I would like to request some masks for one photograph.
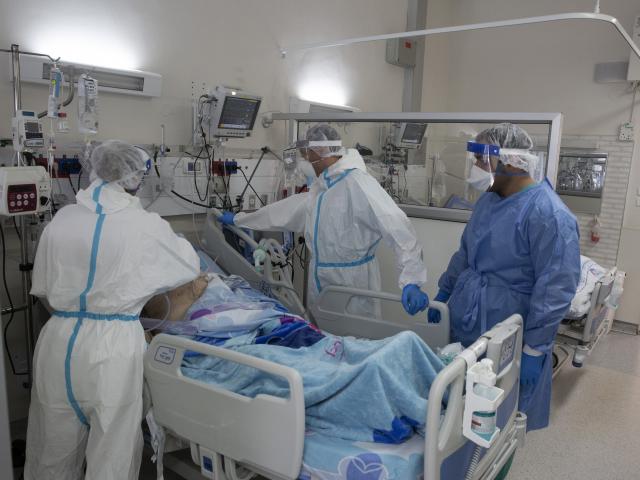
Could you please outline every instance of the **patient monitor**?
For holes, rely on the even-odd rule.
[[[250,94],[240,90],[221,86],[217,86],[212,93],[212,102],[210,120],[210,131],[212,136],[220,138],[244,138],[250,136],[254,126],[261,102],[262,97]]]

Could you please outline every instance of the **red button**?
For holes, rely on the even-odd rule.
[[[405,44],[405,48],[409,48],[408,49],[412,48],[412,43],[408,41],[406,41]]]

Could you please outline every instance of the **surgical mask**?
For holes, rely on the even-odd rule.
[[[472,187],[480,191],[485,191],[489,189],[493,184],[494,179],[492,174],[480,168],[475,165],[474,164],[471,168],[469,176],[466,180]]]
[[[316,179],[317,175],[312,165],[309,161],[305,160],[299,160],[297,166],[298,169],[307,180],[312,179]]]

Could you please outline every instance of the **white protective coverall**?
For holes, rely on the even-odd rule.
[[[62,208],[43,232],[36,255],[31,294],[47,298],[55,313],[43,328],[36,345],[34,361],[34,379],[28,424],[25,480],[73,480],[83,478],[83,459],[87,459],[86,479],[112,480],[137,479],[141,458],[142,442],[141,423],[142,419],[143,357],[146,346],[143,329],[138,319],[142,307],[152,296],[194,280],[199,270],[199,258],[188,241],[177,236],[166,221],[142,208],[139,199],[128,194],[117,184],[97,180],[77,194],[77,204]]]
[[[427,273],[422,258],[422,250],[416,238],[415,230],[406,215],[373,177],[367,172],[365,163],[356,149],[348,149],[343,157],[325,170],[312,184],[309,192],[293,195],[249,214],[238,214],[233,221],[238,226],[256,230],[304,232],[306,244],[313,254],[310,263],[308,286],[308,304],[312,305],[321,290],[331,285],[352,287],[377,291],[381,291],[381,277],[375,253],[381,239],[394,250],[399,270],[399,285],[400,289],[409,284],[423,285],[427,279]],[[353,298],[347,308],[349,313],[380,316],[379,303],[365,298]]]

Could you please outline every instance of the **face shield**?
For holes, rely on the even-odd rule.
[[[138,151],[144,163],[144,167],[137,171],[133,172],[126,177],[118,181],[121,186],[130,193],[135,194],[142,186],[145,177],[150,170],[152,163],[151,159],[146,151],[140,147],[134,146]]]
[[[529,150],[500,148],[499,146],[474,142],[467,142],[467,161],[470,166],[467,181],[472,187],[480,191],[486,191],[492,186],[497,176],[506,177],[529,177],[536,178],[539,167],[539,158]],[[507,170],[507,165],[522,171],[516,172]]]
[[[495,172],[495,167],[491,161],[491,157],[499,157],[500,149],[498,146],[473,142],[467,142],[467,160],[469,167],[469,173],[466,181],[474,188],[480,191],[486,191],[493,185]]]
[[[303,158],[311,163],[317,163],[321,159],[341,155],[342,145],[341,140],[298,140],[292,148],[297,149],[301,156]],[[312,161],[309,160],[309,154],[312,150],[320,159]]]

